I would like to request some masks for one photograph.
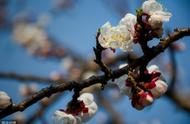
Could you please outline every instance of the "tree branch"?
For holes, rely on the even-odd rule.
[[[52,94],[65,91],[67,90],[71,90],[74,88],[79,87],[82,89],[91,86],[91,85],[103,82],[107,82],[109,80],[114,78],[118,78],[123,75],[127,73],[129,69],[133,69],[141,65],[143,65],[150,61],[155,57],[165,50],[170,44],[179,39],[185,36],[190,36],[190,28],[186,28],[188,29],[181,29],[175,30],[175,32],[163,39],[161,41],[157,46],[155,46],[151,52],[149,52],[138,59],[131,63],[127,66],[123,67],[124,68],[114,70],[112,74],[112,77],[108,77],[104,75],[98,76],[93,76],[85,80],[79,81],[81,82],[70,81],[66,83],[56,84],[57,85],[52,85],[46,88],[44,88],[30,97],[26,99],[20,103],[0,112],[0,119],[14,113],[18,111],[23,111],[27,108],[40,100],[45,97],[50,97]]]
[[[100,34],[100,31],[98,31],[96,38],[96,47],[93,48],[95,54],[95,58],[96,57],[94,61],[98,66],[99,64],[100,69],[104,72],[107,77],[110,77],[111,75],[111,69],[110,69],[106,66],[107,65],[103,63],[102,58],[102,52],[106,49],[102,47],[99,42],[98,38]]]

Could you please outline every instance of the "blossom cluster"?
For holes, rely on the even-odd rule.
[[[171,17],[171,13],[164,11],[162,5],[155,0],[148,0],[143,3],[143,4],[140,12],[137,12],[137,16],[134,15],[130,13],[127,13],[124,18],[122,18],[117,26],[113,26],[108,22],[107,22],[99,29],[100,34],[98,38],[99,42],[100,43],[102,47],[107,48],[116,49],[114,48],[119,48],[124,51],[131,51],[132,49],[133,44],[138,42],[141,38],[142,34],[147,35],[146,33],[150,33],[151,32],[154,37],[161,37],[162,35],[163,30],[162,25],[163,27],[163,21],[169,21],[170,17]]]
[[[13,37],[15,41],[28,49],[28,51],[32,54],[36,54],[37,51],[42,50],[48,52],[49,49],[50,51],[51,45],[49,41],[47,33],[43,30],[43,28],[35,24],[25,23],[17,23],[14,27],[13,33]]]
[[[161,74],[161,72],[158,67],[159,66],[153,65],[151,65],[148,69],[143,72],[143,76],[141,75],[136,76],[136,77],[129,74],[128,76],[126,75],[122,76],[121,78],[116,80],[116,83],[119,87],[122,93],[126,94],[131,100],[132,98],[132,106],[137,109],[140,110],[147,106],[151,105],[153,103],[154,99],[158,99],[159,98],[167,91],[167,87],[168,87]],[[121,68],[123,66],[122,64]],[[137,73],[136,71],[135,73]]]
[[[86,122],[91,119],[91,117],[95,115],[95,114],[98,109],[98,108],[94,100],[94,98],[92,94],[88,93],[84,93],[78,98],[79,106],[73,106],[77,108],[72,109],[71,108],[67,108],[67,110],[58,110],[54,113],[53,118],[53,120],[54,124],[63,124],[61,123],[68,124],[80,124],[84,122]],[[72,106],[71,106],[69,107],[74,107]]]
[[[44,57],[56,55],[57,56],[63,56],[63,54],[65,51],[55,43],[54,39],[51,38],[53,37],[50,37],[46,30],[46,26],[47,26],[51,18],[51,16],[47,14],[44,14],[40,15],[36,21],[29,21],[32,20],[28,17],[31,17],[26,13],[22,13],[22,12],[17,15],[13,26],[13,32],[12,37],[15,42],[19,44],[23,47],[26,48],[29,53],[33,55],[36,55]]]

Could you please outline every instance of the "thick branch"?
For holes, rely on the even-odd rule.
[[[123,75],[127,73],[129,69],[133,69],[141,65],[145,64],[150,61],[155,57],[162,52],[173,42],[185,36],[190,36],[190,29],[179,29],[181,30],[177,30],[169,36],[164,39],[161,40],[160,44],[159,44],[150,52],[136,60],[132,63],[120,69],[114,70],[112,74],[112,77],[108,77],[104,75],[98,76],[93,76],[88,79],[78,82],[70,81],[70,82],[54,85],[52,85],[46,88],[44,88],[30,97],[23,101],[19,104],[15,105],[7,110],[4,110],[0,112],[0,118],[6,117],[7,116],[18,111],[23,111],[30,106],[35,103],[42,99],[42,98],[51,96],[53,94],[58,92],[62,92],[67,90],[71,90],[74,88],[79,87],[82,89],[91,86],[91,85],[103,82],[107,82],[109,80],[114,78],[118,78]]]

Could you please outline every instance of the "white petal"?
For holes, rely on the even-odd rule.
[[[4,109],[11,105],[12,104],[11,99],[5,92],[1,91],[0,92],[0,110],[3,109]]]
[[[157,11],[162,11],[163,10],[162,5],[155,0],[148,0],[144,2],[142,6],[143,12],[150,14],[151,14]]]
[[[96,113],[98,109],[97,104],[94,102],[93,102],[89,105],[85,107],[88,107],[88,113],[82,113],[80,116],[83,122],[86,122],[90,120]]]
[[[120,69],[128,65],[126,62],[125,64],[123,64],[119,65],[119,69]]]
[[[162,22],[162,17],[158,15],[154,14],[153,15],[152,14],[148,20],[149,24],[150,24],[152,29],[161,29],[162,28],[163,20]]]
[[[151,73],[155,71],[156,72],[160,72],[160,70],[158,66],[156,65],[152,65],[148,67],[149,74],[150,73]]]
[[[161,80],[157,80],[155,83],[156,85],[152,90],[151,88],[151,92],[154,98],[158,98],[164,94],[167,90],[168,86],[165,82]]]
[[[84,94],[80,95],[81,96],[77,99],[83,101],[85,105],[90,105],[94,100],[94,98],[92,94],[90,93],[82,93]]]
[[[167,21],[165,22],[169,21],[170,17],[171,19],[172,14],[169,12],[159,11],[157,11],[153,14],[156,15],[161,16],[159,17],[163,20],[161,21]]]
[[[84,123],[85,122],[86,122],[92,118],[92,116],[94,116],[98,109],[97,105],[94,101],[94,98],[92,94],[90,93],[83,93],[78,99],[78,100],[82,100],[84,103],[86,108],[87,106],[88,110],[88,113],[84,113],[82,112],[80,113],[80,117]]]
[[[56,124],[77,124],[77,120],[76,119],[73,115],[65,113],[65,112],[57,110],[57,112],[56,110],[53,116],[53,123]]]
[[[129,28],[130,28],[136,24],[137,23],[137,19],[136,16],[130,13],[128,13],[124,16],[125,17],[121,19],[119,23],[119,25],[125,25]]]

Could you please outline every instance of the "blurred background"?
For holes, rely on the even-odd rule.
[[[0,90],[6,92],[11,96],[14,103],[18,103],[40,89],[54,82],[73,80],[78,80],[86,78],[90,75],[100,73],[96,65],[93,64],[93,46],[95,46],[95,38],[97,29],[103,25],[106,21],[110,21],[112,25],[117,25],[120,19],[128,12],[135,14],[135,10],[141,7],[143,0],[0,0]],[[130,105],[130,101],[127,96],[121,96],[118,89],[114,86],[109,86],[102,91],[98,91],[96,88],[87,89],[91,92],[95,92],[96,100],[99,105],[99,109],[95,117],[90,120],[87,124],[110,124],[114,123],[135,124],[190,124],[190,72],[189,58],[190,50],[190,37],[185,37],[172,46],[168,50],[157,57],[150,63],[160,65],[161,69],[165,75],[168,84],[175,82],[175,91],[185,104],[188,109],[184,108],[167,95],[154,102],[154,104],[139,112]],[[44,99],[22,112],[18,112],[5,118],[5,120],[19,120],[19,123],[48,124],[52,123],[51,118],[55,110],[62,108],[66,108],[67,103],[71,100],[72,92],[64,92],[48,99]],[[165,9],[171,12],[173,15],[170,21],[164,25],[165,31],[164,37],[175,28],[190,27],[190,0],[158,0],[163,4]],[[117,68],[119,64],[127,62],[126,60],[118,57],[124,55],[119,50],[114,54],[109,50],[105,52],[104,58],[112,68]],[[127,53],[137,56],[143,55],[137,45],[133,53]],[[157,45],[158,40],[154,39],[149,45]]]

